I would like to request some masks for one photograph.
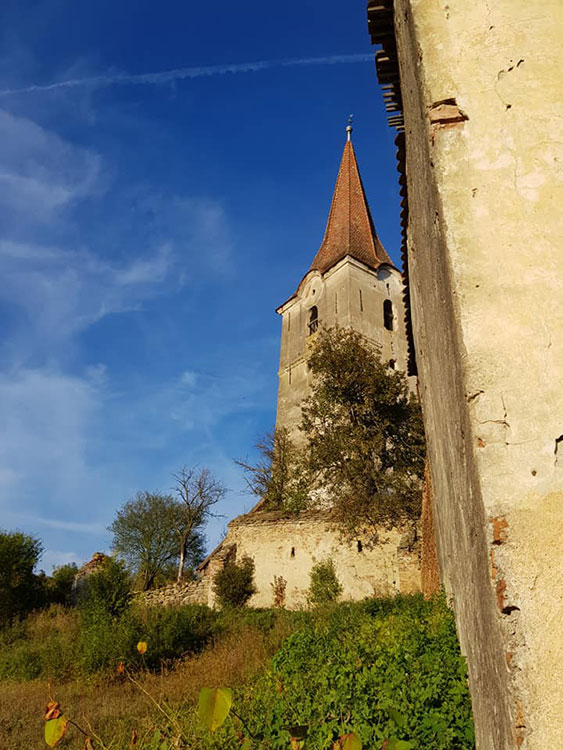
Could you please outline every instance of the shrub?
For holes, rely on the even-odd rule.
[[[99,611],[107,614],[111,617],[117,617],[127,609],[132,597],[132,585],[130,577],[125,567],[124,563],[111,557],[106,557],[101,566],[97,571],[88,575],[81,588],[79,598],[79,604],[84,608]]]
[[[271,584],[273,595],[273,606],[277,608],[284,608],[285,604],[287,581],[283,576],[278,576],[274,575],[274,579]]]
[[[66,605],[70,604],[73,586],[78,570],[76,563],[70,563],[54,568],[51,577],[47,579],[47,596],[51,603]]]
[[[155,668],[159,667],[163,661],[170,661],[184,656],[190,653],[196,653],[200,651],[208,644],[218,631],[219,627],[219,615],[208,607],[194,604],[175,607],[156,607],[140,608],[135,613],[138,619],[138,631],[148,643],[148,648],[145,657],[145,662],[148,667]]]
[[[336,601],[342,592],[342,587],[337,576],[333,561],[329,559],[316,563],[312,568],[310,574],[310,579],[309,598],[312,604],[318,605]]]
[[[252,595],[256,592],[256,588],[254,584],[254,575],[255,565],[253,559],[247,556],[243,556],[239,564],[232,560],[228,560],[220,571],[216,574],[213,584],[214,591],[219,603],[223,607],[241,607],[245,605]]]

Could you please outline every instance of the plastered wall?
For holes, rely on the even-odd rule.
[[[319,327],[331,328],[337,325],[354,329],[379,346],[383,361],[394,360],[397,369],[406,371],[406,338],[404,328],[404,310],[402,298],[402,280],[398,271],[383,265],[377,272],[348,256],[323,275],[316,271],[310,272],[301,284],[296,295],[281,307],[282,327],[277,414],[276,426],[288,428],[293,438],[299,441],[299,425],[301,421],[301,405],[309,393],[310,377],[307,364],[308,347],[315,341],[315,335],[309,336],[308,322],[310,308],[316,305],[319,315]],[[393,331],[385,330],[383,318],[383,305],[385,298],[393,302]]]
[[[338,529],[330,522],[329,513],[303,513],[293,517],[283,517],[279,513],[257,512],[230,522],[226,545],[236,545],[236,559],[248,554],[255,562],[255,582],[258,590],[248,604],[255,607],[272,607],[274,576],[282,576],[286,581],[286,607],[293,609],[307,606],[307,593],[310,583],[310,570],[315,563],[329,559],[333,560],[337,574],[343,588],[342,599],[357,600],[376,595],[388,595],[420,591],[419,544],[411,528],[382,530],[375,543],[366,536],[351,540],[342,539]]]
[[[479,750],[563,748],[563,542],[563,224],[561,219],[563,200],[563,72],[559,63],[563,36],[563,4],[558,0],[494,0],[395,0],[395,23],[405,120],[409,209],[408,244],[415,345],[434,490],[437,539],[442,577],[453,599],[462,647],[468,661]]]

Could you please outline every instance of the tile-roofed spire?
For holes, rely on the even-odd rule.
[[[351,256],[372,268],[377,268],[383,263],[392,264],[377,235],[361,179],[351,138],[352,127],[349,123],[347,130],[347,138],[337,178],[330,211],[323,241],[309,270],[317,270],[324,273],[345,257]]]

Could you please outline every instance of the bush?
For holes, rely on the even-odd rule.
[[[132,582],[123,562],[107,556],[98,570],[90,574],[82,584],[79,596],[79,604],[84,608],[99,611],[112,617],[116,617],[123,613],[128,607],[132,597]]]
[[[309,598],[311,603],[315,605],[325,604],[336,601],[342,592],[342,587],[337,576],[333,561],[330,559],[315,564],[312,568],[310,574],[310,579]]]
[[[223,607],[241,607],[245,605],[252,595],[256,592],[256,588],[254,584],[254,575],[255,565],[253,559],[247,556],[243,556],[239,564],[232,560],[228,560],[220,571],[216,574],[213,584],[214,591],[219,603]]]
[[[202,650],[212,639],[219,630],[219,614],[204,605],[184,605],[179,607],[160,607],[140,608],[137,612],[139,638],[148,642],[148,648],[145,657],[145,664],[150,668],[158,668],[162,662],[180,658],[190,653],[196,653]]]
[[[70,604],[73,587],[78,569],[76,563],[71,563],[60,566],[54,568],[51,577],[47,579],[47,596],[51,603],[66,605]]]

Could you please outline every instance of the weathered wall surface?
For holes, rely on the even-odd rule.
[[[349,541],[343,540],[337,528],[330,523],[329,512],[317,513],[305,512],[293,517],[285,517],[278,513],[259,512],[240,517],[229,524],[227,544],[236,544],[236,558],[249,555],[255,562],[255,580],[258,591],[249,602],[252,607],[272,607],[274,576],[281,576],[287,581],[286,605],[289,609],[307,606],[307,593],[310,583],[310,570],[315,563],[329,559],[333,560],[338,577],[343,587],[342,599],[357,600],[371,596],[420,591],[419,545],[411,528],[382,530],[376,543],[371,544],[366,537]]]
[[[403,286],[400,274],[389,266],[383,266],[377,271],[372,270],[349,256],[322,275],[317,271],[310,272],[299,288],[296,296],[282,306],[282,331],[279,376],[279,387],[276,426],[287,427],[295,439],[299,439],[298,427],[301,421],[301,406],[309,391],[310,379],[307,363],[308,346],[316,336],[310,336],[308,327],[309,311],[315,305],[318,310],[319,328],[330,328],[337,325],[355,330],[380,347],[383,361],[394,360],[396,369],[406,371],[406,337],[404,329],[404,310],[402,296]],[[391,300],[393,307],[393,330],[385,330],[383,318],[383,304],[385,299]]]
[[[563,36],[563,4],[558,0],[495,0],[395,0],[395,18],[406,132],[409,209],[408,241],[414,332],[434,491],[439,558],[443,579],[453,598],[463,651],[468,659],[479,750],[563,748],[563,581],[563,440],[562,380],[563,376],[563,144],[563,73],[559,61]]]
[[[343,589],[341,599],[346,600],[358,600],[376,595],[385,596],[401,593],[413,593],[421,590],[420,547],[417,530],[410,526],[381,531],[375,541],[364,537],[349,541],[343,540],[337,528],[330,520],[330,512],[305,512],[289,517],[276,512],[257,511],[232,520],[227,535],[216,554],[212,555],[203,569],[199,580],[181,584],[174,584],[144,593],[142,597],[145,604],[166,606],[197,603],[212,606],[216,604],[213,588],[214,577],[228,558],[239,560],[244,556],[250,556],[255,562],[255,581],[257,592],[249,601],[249,607],[272,607],[274,603],[273,578],[282,576],[286,580],[285,607],[295,609],[308,606],[307,593],[310,583],[310,570],[316,562],[332,559]]]
[[[210,578],[206,576],[197,581],[193,581],[179,584],[175,583],[156,589],[145,592],[141,595],[144,604],[148,605],[171,606],[176,606],[186,604],[208,604],[210,593]]]

